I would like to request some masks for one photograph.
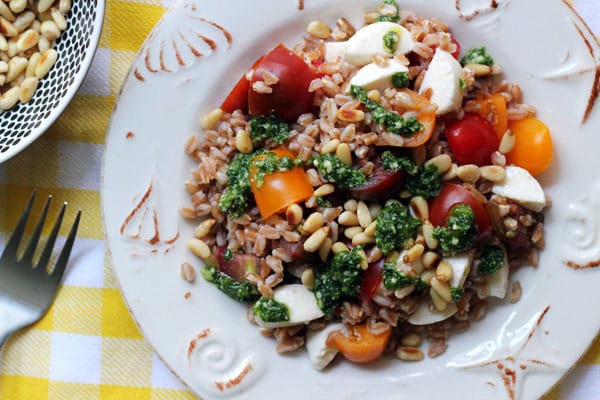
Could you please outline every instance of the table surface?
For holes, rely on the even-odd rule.
[[[77,209],[84,209],[84,217],[63,286],[48,314],[33,326],[14,335],[7,343],[0,355],[0,399],[166,399],[197,399],[162,363],[136,327],[122,299],[106,254],[100,210],[100,170],[108,121],[121,84],[142,42],[173,0],[107,0],[106,16],[99,48],[90,71],[78,94],[62,116],[45,135],[20,154],[0,166],[0,249],[4,243],[31,191],[38,187],[38,200],[51,194],[57,205],[68,200],[67,225],[72,220]],[[582,360],[560,384],[545,396],[545,400],[600,399],[600,341],[596,340]],[[571,0],[572,4],[583,16],[596,33],[600,33],[600,5],[597,0]],[[54,207],[50,219],[56,214],[58,207]]]

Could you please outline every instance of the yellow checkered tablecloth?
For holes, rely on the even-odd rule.
[[[106,255],[100,209],[100,172],[104,139],[109,119],[119,88],[140,45],[173,0],[108,0],[104,28],[99,48],[90,72],[79,93],[58,122],[42,137],[22,153],[0,166],[0,248],[5,241],[33,188],[38,188],[38,210],[44,197],[52,193],[56,204],[66,201],[70,204],[66,226],[72,219],[77,208],[84,210],[83,220],[62,289],[48,314],[31,328],[14,335],[7,343],[0,357],[0,400],[41,399],[161,400],[190,399],[196,398],[162,363],[139,332],[122,299]],[[600,399],[600,341],[597,340],[589,352],[569,377],[549,394],[545,399]],[[600,6],[596,0],[574,0],[574,4],[596,31],[600,33]]]

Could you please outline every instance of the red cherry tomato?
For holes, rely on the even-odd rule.
[[[245,73],[239,80],[223,102],[220,108],[227,113],[231,113],[236,110],[240,109],[246,114],[248,110],[248,94],[250,87],[250,83],[246,77]],[[259,62],[265,57],[261,56],[260,58],[253,63],[251,69],[254,69]]]
[[[451,42],[455,44],[456,46],[456,50],[452,54],[453,57],[458,60],[460,55],[461,48],[460,44],[453,35],[451,38]]]
[[[367,270],[363,272],[363,279],[361,285],[361,291],[359,295],[359,299],[364,303],[368,303],[373,296],[377,290],[382,281],[382,277],[383,259],[375,263],[370,264]]]
[[[438,196],[429,201],[430,217],[431,223],[435,226],[442,226],[446,225],[446,220],[451,210],[455,205],[462,204],[467,204],[473,209],[475,216],[480,238],[488,234],[491,230],[491,225],[489,217],[482,203],[467,189],[462,186],[454,184],[444,184]]]
[[[264,80],[263,73],[270,73],[278,78],[278,82],[270,86],[272,93],[258,93],[251,88],[248,93],[249,114],[254,115],[268,115],[274,112],[277,116],[289,121],[294,120],[301,114],[309,111],[312,106],[314,95],[308,91],[310,82],[318,76],[301,58],[282,45],[279,45],[265,56],[257,65],[252,76],[251,85],[256,82]]]
[[[491,164],[491,155],[498,149],[499,143],[498,137],[493,126],[486,120],[475,114],[466,114],[463,118],[450,121],[446,123],[446,128],[445,133],[449,144],[457,160],[462,164],[475,164],[479,166],[487,165]]]

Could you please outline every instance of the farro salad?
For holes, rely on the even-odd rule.
[[[249,304],[248,318],[264,336],[275,338],[279,354],[306,348],[311,364],[323,370],[338,354],[355,363],[367,363],[389,355],[408,362],[438,356],[446,350],[449,333],[463,330],[484,317],[489,297],[517,302],[522,291],[518,281],[511,281],[511,272],[523,265],[537,265],[538,251],[543,248],[543,213],[550,203],[535,176],[545,171],[552,161],[552,138],[546,125],[535,117],[535,108],[523,103],[519,86],[504,79],[501,67],[483,45],[463,51],[445,23],[400,9],[395,0],[387,0],[364,15],[364,26],[355,27],[341,17],[333,28],[321,21],[311,21],[300,42],[290,50],[281,44],[255,61],[218,108],[202,118],[203,134],[190,137],[185,151],[199,163],[186,183],[192,204],[181,209],[185,217],[199,221],[188,248],[205,262],[201,275],[234,300]]]

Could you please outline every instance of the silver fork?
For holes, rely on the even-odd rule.
[[[17,250],[22,239],[27,221],[36,195],[34,190],[0,258],[0,349],[8,338],[14,332],[39,320],[47,311],[53,300],[65,270],[76,235],[81,215],[81,209],[77,214],[64,246],[57,260],[53,271],[49,274],[47,270],[65,211],[67,203],[63,204],[59,214],[41,254],[37,265],[33,265],[33,258],[45,221],[51,201],[51,196],[47,199],[40,218],[35,227],[31,238],[21,258],[17,257]]]

